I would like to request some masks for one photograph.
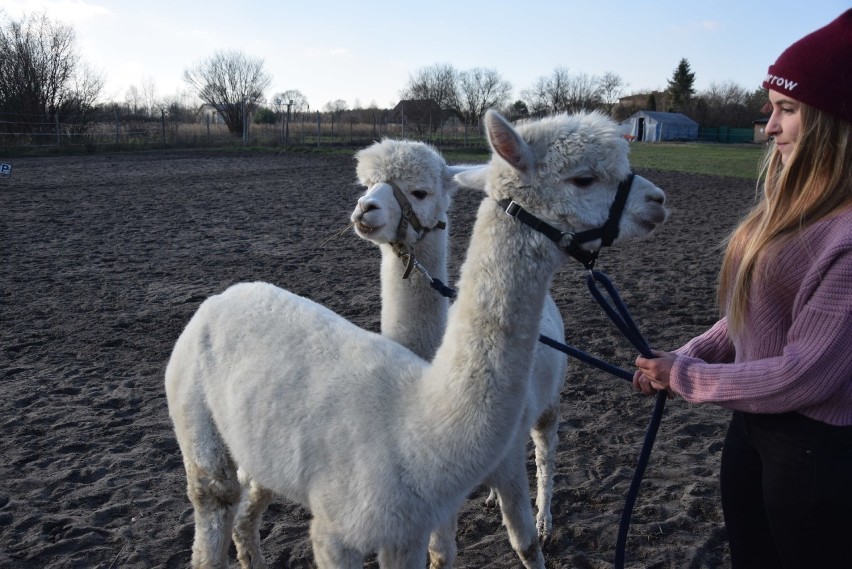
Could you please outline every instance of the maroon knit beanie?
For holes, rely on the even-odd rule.
[[[762,87],[776,91],[849,122],[852,122],[852,9],[849,9],[829,24],[813,32],[794,43],[783,52],[774,64],[769,67]]]

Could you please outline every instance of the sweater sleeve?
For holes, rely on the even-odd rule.
[[[729,363],[735,360],[735,349],[728,335],[727,318],[722,318],[712,327],[704,333],[694,338],[683,346],[677,349],[675,353],[711,363]]]
[[[848,397],[852,387],[852,294],[849,287],[852,282],[852,250],[847,249],[822,268],[814,279],[815,284],[807,298],[802,298],[793,313],[785,344],[779,356],[732,364],[708,363],[696,356],[702,352],[694,347],[676,359],[671,371],[671,387],[688,401],[695,403],[713,402],[735,410],[760,413],[776,413],[806,409],[834,397]]]

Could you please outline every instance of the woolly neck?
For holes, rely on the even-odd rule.
[[[381,269],[381,329],[382,335],[408,348],[427,361],[431,361],[442,339],[445,330],[449,301],[431,288],[428,280],[415,271],[406,279],[402,278],[404,266],[391,245],[383,243],[380,248],[382,254]],[[414,251],[415,256],[433,276],[447,282],[447,271],[448,227],[444,230],[427,232],[416,245]]]
[[[414,447],[425,454],[434,453],[437,467],[450,470],[463,468],[466,472],[458,472],[462,480],[475,473],[489,470],[499,458],[501,450],[516,428],[521,414],[544,302],[553,274],[568,259],[555,245],[508,217],[494,199],[486,198],[480,206],[458,285],[458,297],[450,309],[445,335],[431,366],[425,372],[416,396],[422,414],[411,418],[409,425],[422,443]],[[449,436],[457,438],[466,452],[464,464],[445,445]]]

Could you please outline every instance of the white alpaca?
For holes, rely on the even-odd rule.
[[[486,171],[460,175],[463,185],[484,186],[487,194],[480,207],[443,340],[431,364],[386,337],[363,330],[322,306],[266,283],[242,283],[204,301],[177,341],[166,371],[167,401],[187,473],[188,493],[195,512],[194,566],[225,568],[233,516],[241,494],[236,465],[261,486],[311,509],[310,535],[318,567],[360,568],[365,554],[377,550],[381,567],[420,568],[426,561],[429,532],[452,517],[472,488],[496,466],[519,424],[544,301],[553,276],[570,258],[549,239],[508,216],[498,200],[511,199],[561,231],[577,231],[601,224],[613,199],[618,180],[628,176],[627,145],[612,122],[601,115],[558,116],[514,128],[497,114],[489,111],[484,120],[495,156]],[[637,176],[620,222],[620,239],[645,235],[666,218],[663,191]]]
[[[369,189],[360,199],[351,217],[358,235],[379,245],[382,255],[381,271],[382,295],[382,333],[430,361],[443,336],[448,303],[424,278],[403,279],[399,255],[400,249],[406,250],[427,268],[431,276],[447,282],[447,230],[432,229],[448,225],[447,214],[456,185],[450,179],[451,174],[470,170],[468,166],[448,167],[436,149],[424,143],[386,139],[358,152],[356,156],[358,181]],[[485,481],[492,489],[486,504],[494,506],[499,495],[504,522],[512,543],[527,568],[543,568],[543,559],[538,542],[545,543],[552,533],[551,505],[559,420],[559,397],[566,376],[567,358],[563,353],[537,343],[521,422],[501,461]],[[429,548],[432,567],[452,567],[456,554],[454,518],[432,535]],[[549,294],[545,301],[540,332],[564,344],[564,324],[555,304]],[[526,442],[528,431],[534,439],[537,470],[537,515],[534,521],[529,505],[529,484],[526,473]],[[418,232],[410,224],[402,235],[398,229],[404,220],[404,206],[409,206],[416,223],[424,229]]]
[[[445,329],[449,300],[435,291],[423,277],[402,278],[404,266],[399,257],[399,249],[410,249],[433,277],[448,283],[448,265],[447,261],[449,226],[447,213],[457,186],[453,175],[478,167],[470,166],[448,166],[435,147],[421,142],[386,139],[356,153],[356,173],[361,184],[368,187],[368,192],[358,200],[358,206],[351,217],[358,235],[379,245],[381,252],[381,334],[405,346],[424,359],[431,360],[441,342]],[[401,192],[405,205],[410,206],[414,224],[405,218],[396,192]],[[402,222],[403,234],[398,235]]]
[[[362,184],[369,185],[365,178],[393,180],[408,197],[401,198],[416,210],[410,221],[402,215],[402,209],[390,186],[384,185],[395,207],[392,226],[371,236],[380,239],[379,234],[388,232],[389,238],[382,242],[399,241],[394,237],[400,227],[403,234],[402,244],[416,245],[417,257],[425,266],[430,267],[432,276],[447,282],[448,212],[452,195],[458,187],[452,176],[474,166],[449,167],[435,148],[422,142],[398,141],[387,139],[356,154],[358,176]],[[440,343],[445,330],[449,300],[431,288],[424,278],[401,279],[403,267],[392,245],[382,245],[382,299],[381,322],[382,335],[404,346],[425,360],[431,361]],[[243,498],[236,516],[233,535],[239,558],[244,567],[264,568],[260,548],[260,524],[263,513],[273,497],[272,493],[253,482],[243,489]],[[433,565],[451,568],[456,553],[455,534],[455,516],[452,523],[433,539],[430,548]],[[371,206],[371,220],[386,211]]]

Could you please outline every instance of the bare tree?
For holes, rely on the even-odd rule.
[[[567,112],[569,109],[569,92],[571,81],[571,75],[567,67],[560,66],[555,68],[551,75],[547,77],[543,77],[537,85],[542,99],[536,107],[539,108],[543,105],[547,113],[554,113]]]
[[[128,111],[134,114],[144,114],[150,116],[154,116],[158,108],[166,106],[157,100],[156,93],[156,85],[153,77],[142,77],[141,86],[131,85],[125,93],[125,102]]]
[[[443,112],[449,110],[459,112],[460,108],[457,84],[458,72],[451,64],[435,64],[434,65],[418,69],[414,74],[410,76],[408,85],[401,93],[401,99],[418,100],[433,100]]]
[[[271,78],[263,69],[263,59],[251,57],[237,51],[217,51],[213,56],[198,63],[193,67],[184,71],[184,79],[196,92],[197,96],[219,114],[232,134],[239,135],[243,132],[246,116],[263,98],[263,92],[270,84]]]
[[[627,85],[620,76],[608,70],[599,80],[599,89],[602,102],[602,106],[608,115],[612,116],[614,107],[618,104],[620,97]]]
[[[43,12],[25,16],[19,21],[9,19],[4,12],[0,11],[0,112],[14,116],[14,124],[7,122],[13,128],[31,132],[44,129],[46,124],[52,124],[57,116],[61,114],[63,123],[80,133],[93,120],[97,99],[103,86],[103,78],[79,60],[75,50],[75,36],[73,28],[67,25],[52,22]]]
[[[294,89],[290,89],[273,95],[272,100],[273,105],[278,112],[286,112],[287,104],[292,100],[291,113],[295,114],[305,112],[309,109],[309,104],[307,99],[301,91]]]
[[[564,86],[565,96],[565,108],[562,110],[572,113],[576,113],[582,111],[589,111],[599,109],[603,106],[601,87],[601,83],[599,78],[585,73],[581,73],[574,75],[568,75]]]
[[[549,79],[545,77],[539,77],[530,88],[521,91],[521,100],[530,116],[535,117],[541,117],[553,112],[551,101],[549,97]]]
[[[135,114],[139,113],[143,106],[143,98],[138,87],[132,84],[125,93],[125,98],[126,108],[130,113]]]
[[[711,127],[727,126],[732,127],[750,127],[753,120],[761,115],[760,111],[766,99],[765,90],[761,89],[751,92],[733,82],[711,83],[708,89],[700,93],[693,99],[692,118],[704,126]]]
[[[569,111],[569,86],[572,78],[567,67],[560,66],[555,68],[551,75],[538,78],[531,89],[522,91],[522,97],[532,115],[536,116]]]
[[[540,116],[553,113],[572,112],[605,108],[604,99],[605,91],[604,84],[605,79],[584,73],[571,74],[566,67],[559,66],[548,76],[538,78],[532,87],[521,92],[522,99],[531,114],[535,116]],[[620,78],[608,73],[605,80],[620,82]]]
[[[460,107],[467,123],[474,126],[479,124],[479,120],[489,108],[498,108],[506,104],[511,96],[512,86],[508,81],[503,80],[499,73],[493,69],[476,68],[462,72],[458,75],[459,83]]]
[[[339,119],[342,113],[347,110],[346,100],[338,99],[333,101],[328,102],[323,108],[324,111],[332,114],[337,119]]]
[[[154,115],[159,105],[156,94],[156,86],[154,78],[150,76],[146,77],[143,77],[141,83],[141,92],[143,104],[145,108],[145,112],[150,116]]]

